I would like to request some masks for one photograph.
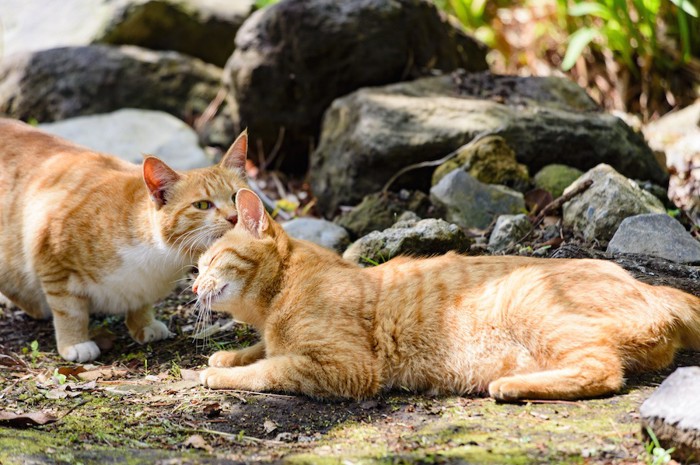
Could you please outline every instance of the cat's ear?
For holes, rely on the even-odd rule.
[[[238,211],[239,221],[246,230],[258,239],[262,238],[269,225],[269,220],[263,204],[259,197],[252,191],[242,187],[236,194],[236,207]]]
[[[220,165],[229,169],[238,169],[245,172],[245,166],[248,148],[248,140],[247,129],[244,129],[242,133],[239,135],[221,160]]]
[[[152,156],[147,156],[143,162],[143,177],[152,199],[156,205],[156,209],[160,209],[166,202],[166,192],[179,180],[180,175],[169,167],[164,162],[157,158]]]

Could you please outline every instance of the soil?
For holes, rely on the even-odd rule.
[[[91,333],[103,352],[98,362],[82,366],[67,363],[57,355],[51,322],[33,320],[18,310],[0,309],[0,464],[233,464],[237,463],[348,464],[586,463],[591,464],[623,464],[652,463],[638,420],[638,407],[676,366],[700,365],[700,353],[682,352],[674,365],[663,371],[631,377],[623,391],[611,397],[573,402],[529,402],[505,405],[483,397],[433,397],[393,391],[363,402],[322,402],[300,396],[205,389],[197,383],[197,370],[205,366],[208,355],[223,348],[247,346],[258,339],[252,329],[216,315],[209,322],[195,311],[193,294],[182,288],[157,305],[159,315],[176,335],[171,339],[143,346],[132,341],[120,317],[93,318]],[[644,280],[657,284],[672,284],[697,294],[700,268],[604,254],[565,244],[556,256],[590,257],[615,260]],[[2,413],[22,414],[37,413],[52,421],[40,425],[28,420],[2,421]],[[205,339],[192,339],[203,328],[212,335]]]

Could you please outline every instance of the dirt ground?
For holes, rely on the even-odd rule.
[[[58,358],[50,322],[32,320],[21,312],[5,309],[0,316],[0,411],[19,415],[15,421],[0,421],[0,464],[222,464],[226,463],[361,464],[572,463],[611,464],[651,463],[638,424],[638,407],[673,368],[630,379],[624,392],[607,398],[575,402],[535,402],[520,404],[499,404],[488,398],[437,398],[394,392],[363,402],[320,402],[299,396],[209,390],[197,385],[195,370],[205,365],[208,354],[223,347],[234,347],[254,343],[256,335],[248,328],[225,319],[209,322],[205,327],[223,326],[225,330],[211,336],[207,342],[192,339],[198,317],[190,304],[193,294],[180,290],[157,306],[159,315],[178,336],[169,340],[142,347],[131,340],[120,317],[93,318],[93,333],[104,351],[98,362],[80,368]],[[678,365],[700,365],[700,353],[682,353]],[[41,426],[22,415],[37,412]]]

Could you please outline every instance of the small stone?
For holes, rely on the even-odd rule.
[[[610,166],[605,164],[600,164],[586,173],[564,191],[565,193],[577,188],[581,184],[589,180],[593,181],[591,187],[565,204],[563,208],[563,226],[571,229],[582,236],[584,240],[591,242],[596,241],[606,243],[610,240],[624,219],[631,216],[648,213],[665,213],[665,209],[659,200],[651,194],[643,190],[633,181],[621,175]]]
[[[344,228],[326,220],[313,218],[297,218],[282,224],[285,231],[292,237],[309,241],[341,253],[350,244],[350,238],[348,233]]]
[[[577,169],[566,165],[558,164],[551,164],[542,168],[533,178],[535,186],[550,192],[553,198],[557,198],[561,196],[565,189],[583,174],[583,171]]]
[[[700,262],[700,242],[694,239],[677,220],[665,214],[643,214],[627,218],[622,222],[608,245],[607,252],[613,252],[643,254],[656,256],[680,263],[691,263]]]
[[[532,229],[532,224],[525,213],[516,215],[502,215],[498,217],[496,224],[490,236],[487,248],[490,252],[495,253],[503,251],[509,246],[525,237]]]
[[[445,219],[449,222],[454,223],[465,228],[473,228],[486,229],[498,214],[516,214],[525,211],[524,198],[522,194],[504,186],[485,184],[480,182],[467,173],[461,170],[454,170],[442,178],[440,182],[431,189],[431,199],[436,206],[445,210]]]
[[[380,264],[398,255],[427,256],[442,254],[452,250],[463,252],[468,251],[472,242],[457,225],[451,224],[439,219],[426,219],[418,221],[409,219],[396,224],[392,227],[382,231],[375,231],[359,239],[348,248],[343,255],[343,259],[363,265]]]
[[[643,429],[650,428],[664,449],[675,447],[673,457],[684,461],[692,456],[700,458],[700,405],[697,395],[700,390],[700,367],[680,367],[668,377],[651,396],[640,406],[640,413]]]

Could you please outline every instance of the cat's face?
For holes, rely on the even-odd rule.
[[[149,157],[144,160],[144,179],[154,202],[157,233],[163,242],[183,255],[195,256],[201,253],[217,239],[234,227],[238,219],[235,203],[235,195],[238,190],[247,185],[244,170],[247,148],[247,135],[244,131],[238,138],[218,165],[182,173],[176,172],[155,157]]]
[[[232,231],[228,232],[200,257],[198,264],[199,274],[193,285],[193,290],[198,296],[201,304],[206,307],[234,314],[238,319],[252,323],[258,316],[249,314],[260,308],[275,295],[279,288],[288,242],[287,237],[279,226],[270,219],[258,197],[249,189],[241,189],[235,197],[240,220]]]

